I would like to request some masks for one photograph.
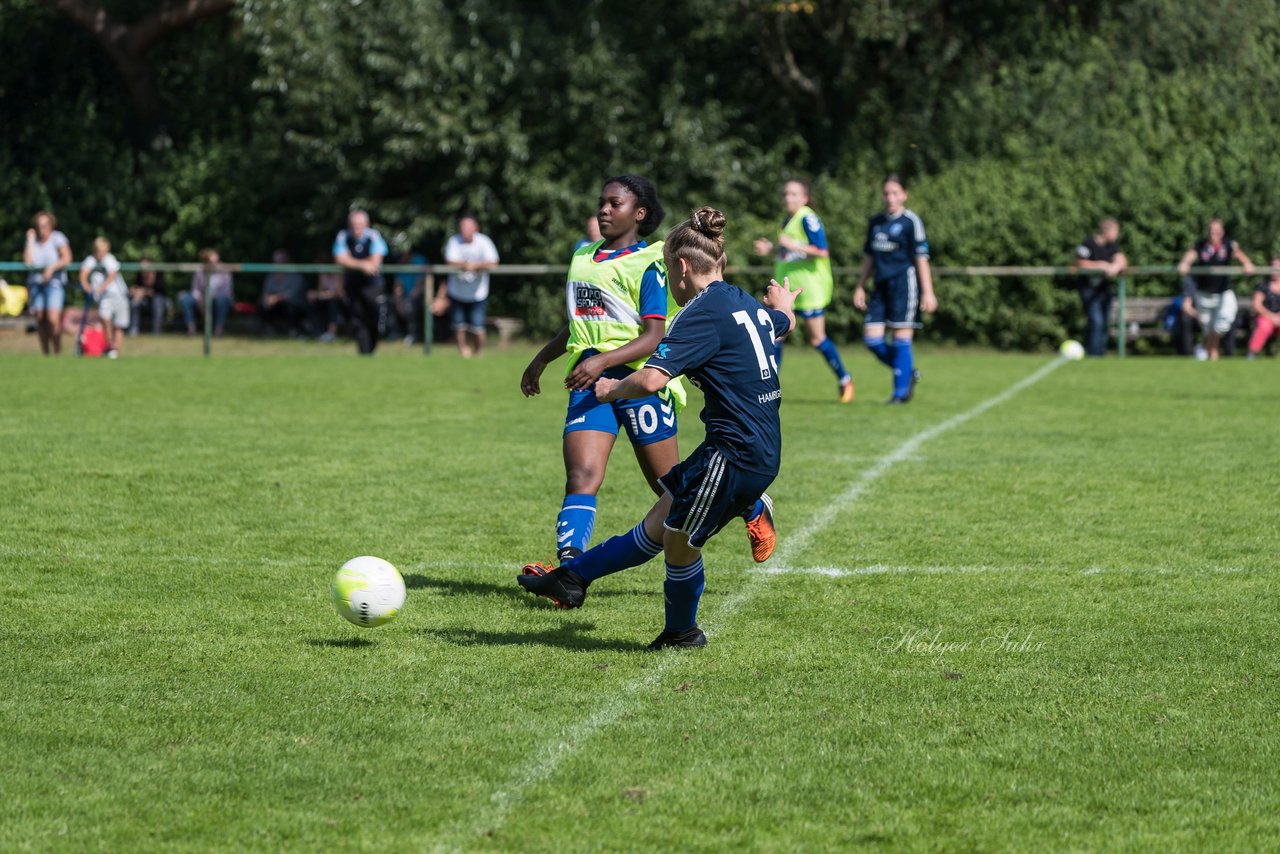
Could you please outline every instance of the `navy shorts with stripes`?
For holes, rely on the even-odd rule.
[[[672,507],[665,521],[666,529],[687,533],[690,546],[700,548],[715,534],[731,521],[751,509],[773,480],[772,476],[741,470],[734,465],[719,451],[704,442],[688,457],[659,479],[660,484],[673,498]]]
[[[884,324],[891,328],[920,328],[919,289],[915,267],[911,266],[903,273],[890,279],[877,281],[868,299],[868,306],[863,324]]]

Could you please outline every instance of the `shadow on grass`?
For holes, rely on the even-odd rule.
[[[350,649],[359,649],[372,646],[373,642],[365,638],[357,637],[349,638],[317,638],[309,639],[305,642],[310,646],[319,647]]]
[[[410,589],[426,589],[450,595],[483,595],[498,594],[515,599],[525,604],[541,607],[556,607],[548,601],[530,594],[518,586],[513,573],[509,583],[499,583],[487,581],[437,578],[414,573],[404,575],[406,587]],[[590,593],[591,598],[625,595],[627,591],[611,590],[594,591]]]
[[[641,650],[645,644],[593,637],[584,633],[595,629],[594,623],[571,622],[555,628],[526,632],[499,632],[464,628],[442,629],[422,629],[422,633],[458,646],[547,646],[573,650],[604,650],[626,652]]]

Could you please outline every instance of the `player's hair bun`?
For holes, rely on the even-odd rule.
[[[668,234],[665,244],[665,254],[672,258],[681,258],[688,262],[692,270],[697,273],[722,272],[726,262],[724,243],[724,233],[727,219],[722,212],[709,206],[702,206],[692,212],[689,219],[678,226]]]
[[[725,215],[720,211],[709,206],[704,206],[692,212],[690,219],[690,224],[694,230],[714,241],[722,242],[726,221]]]

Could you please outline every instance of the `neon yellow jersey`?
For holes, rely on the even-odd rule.
[[[794,308],[800,310],[825,309],[831,301],[833,290],[833,277],[829,257],[810,256],[778,247],[775,263],[775,278],[781,283],[786,276],[792,288],[801,287],[803,291],[797,299]],[[809,206],[804,206],[791,216],[781,231],[783,235],[799,242],[810,243],[809,237],[804,228],[806,218],[811,216],[817,221],[817,215]]]
[[[602,240],[578,249],[572,257],[566,282],[566,299],[570,331],[567,347],[568,359],[566,377],[584,351],[608,352],[628,344],[644,332],[644,322],[641,312],[641,288],[646,272],[654,266],[666,296],[666,325],[670,325],[679,308],[666,285],[666,270],[660,241],[614,259],[597,262],[594,256],[603,244]],[[686,394],[680,379],[673,379],[667,386],[677,404],[683,406]],[[644,366],[647,356],[627,364],[634,370]]]

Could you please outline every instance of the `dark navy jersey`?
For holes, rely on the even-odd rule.
[[[1232,265],[1236,243],[1228,237],[1224,237],[1222,241],[1216,244],[1206,239],[1199,240],[1193,247],[1197,257],[1195,266],[1228,266]],[[1197,291],[1218,294],[1225,292],[1230,286],[1230,278],[1226,276],[1198,275],[1196,279]]]
[[[685,375],[704,392],[705,402],[701,417],[706,427],[706,441],[739,469],[771,476],[778,473],[781,448],[779,409],[781,396],[775,352],[775,341],[790,330],[786,314],[766,307],[736,286],[718,280],[707,287],[679,311],[647,365],[673,377]]]
[[[929,248],[922,219],[910,210],[904,209],[899,215],[891,216],[883,210],[870,220],[863,253],[872,256],[874,263],[876,281],[888,280],[900,276],[913,266],[917,259],[929,259]]]

